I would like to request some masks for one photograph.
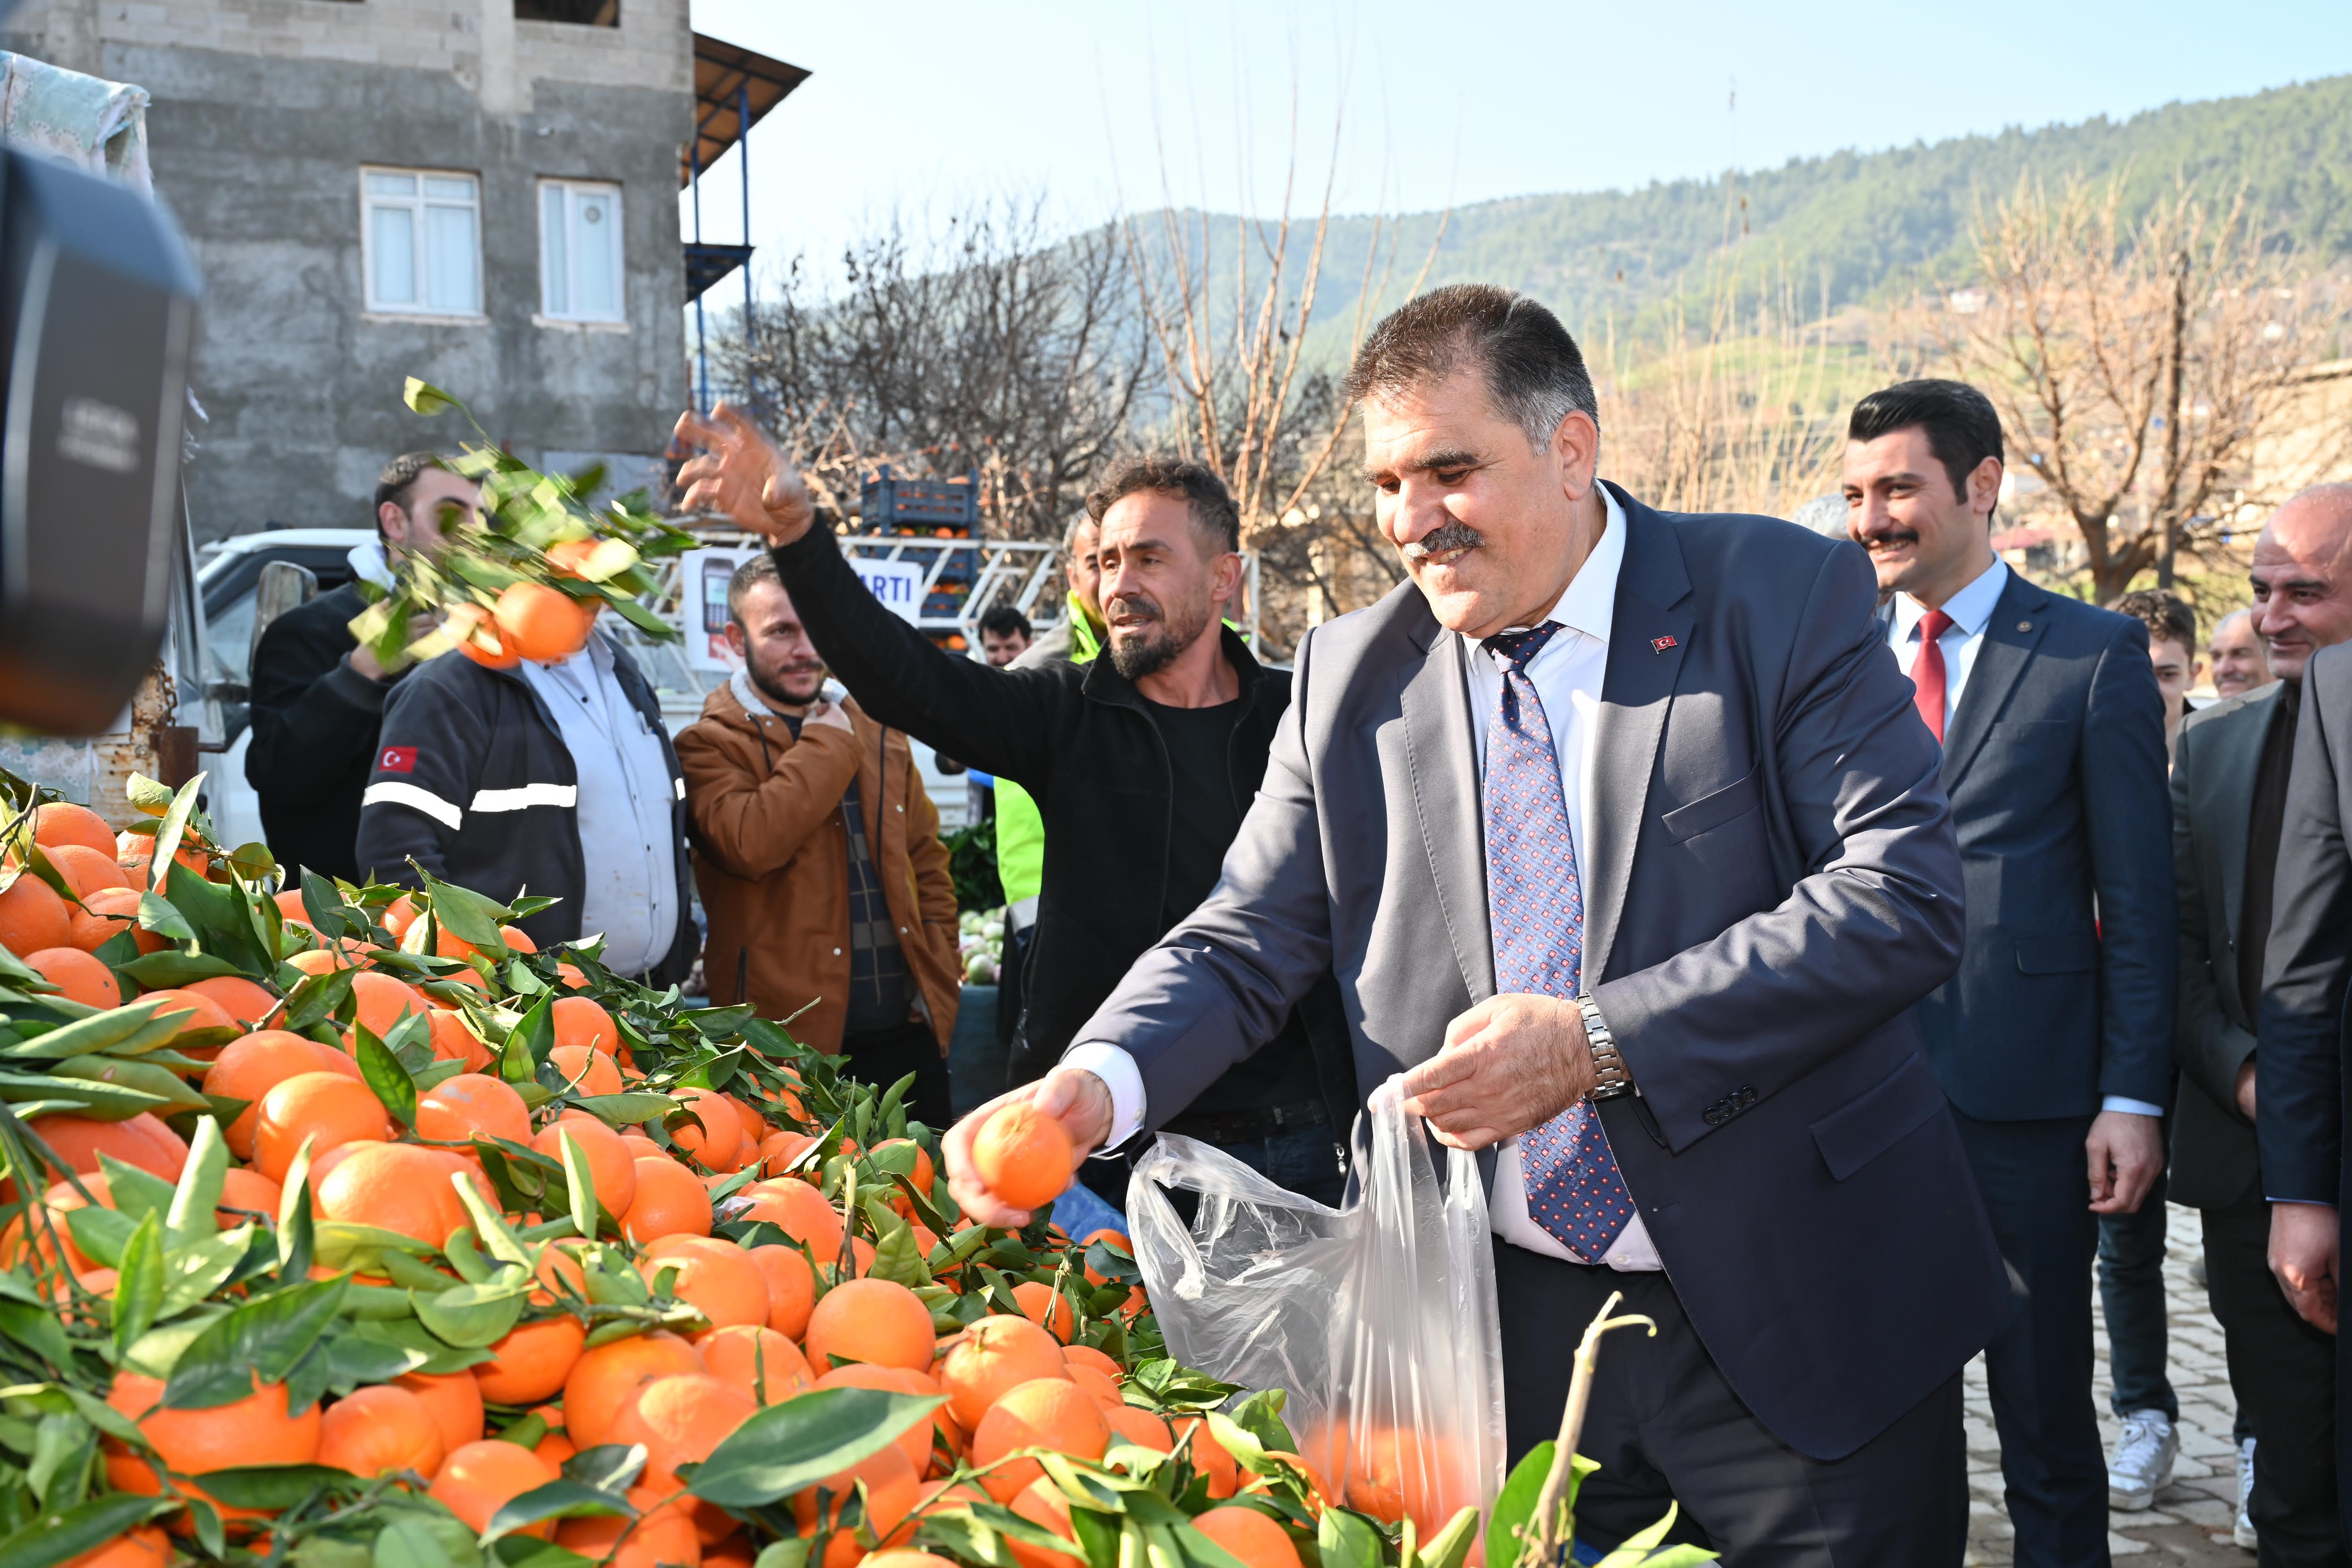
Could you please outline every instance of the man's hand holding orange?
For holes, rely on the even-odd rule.
[[[1033,1209],[1050,1198],[1039,1195],[1049,1173],[1059,1178],[1055,1191],[1065,1190],[1082,1161],[1108,1138],[1113,1105],[1108,1087],[1093,1072],[1057,1067],[1039,1080],[1000,1096],[957,1122],[944,1136],[943,1148],[951,1194],[967,1218],[982,1225],[1015,1229],[1028,1223]],[[994,1127],[1001,1114],[1025,1109],[1035,1116]],[[1066,1163],[1066,1168],[1047,1173],[1037,1167]],[[992,1176],[1008,1190],[1001,1192],[992,1183]]]

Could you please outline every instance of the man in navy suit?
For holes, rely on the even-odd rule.
[[[2107,1563],[2107,1479],[2094,1405],[2090,1293],[2097,1215],[2135,1212],[2164,1165],[2158,1121],[2169,1094],[2178,944],[2163,710],[2142,623],[2037,588],[1994,556],[1990,531],[2003,477],[2002,431],[1989,400],[1959,382],[1914,380],[1872,394],[1853,410],[1843,478],[1852,536],[1870,552],[1885,595],[1888,644],[1914,683],[1920,716],[1944,745],[1940,773],[1959,837],[1967,921],[1961,968],[1918,1008],[1928,1056],[1948,1097],[2000,1248],[2022,1294],[1987,1356],[2018,1563],[2042,1568]]]

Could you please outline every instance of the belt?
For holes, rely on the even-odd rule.
[[[1165,1124],[1163,1131],[1213,1144],[1231,1144],[1259,1141],[1290,1131],[1329,1122],[1327,1104],[1318,1099],[1288,1105],[1221,1114],[1181,1115]]]

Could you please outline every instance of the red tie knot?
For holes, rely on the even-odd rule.
[[[1922,617],[1919,626],[1919,635],[1923,643],[1935,641],[1956,624],[1951,616],[1940,609],[1928,610]]]

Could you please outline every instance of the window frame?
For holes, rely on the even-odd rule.
[[[484,248],[485,208],[482,176],[478,171],[362,163],[358,169],[362,278],[362,302],[367,316],[452,322],[482,322],[488,319]],[[455,310],[432,303],[431,249],[426,216],[434,207],[457,207],[454,198],[428,195],[425,182],[432,179],[466,180],[471,187],[472,242],[473,300],[471,310]],[[411,268],[416,285],[414,302],[385,300],[378,297],[377,247],[374,216],[379,207],[404,209],[411,215]],[[381,195],[369,188],[372,175],[406,176],[416,181],[415,195],[405,198]]]
[[[541,174],[535,183],[535,205],[539,232],[539,321],[551,325],[593,327],[625,327],[629,321],[627,298],[625,189],[621,181]],[[609,198],[612,223],[608,240],[614,299],[612,314],[588,313],[577,306],[580,290],[577,199],[587,193]],[[562,192],[562,217],[567,309],[556,310],[552,298],[552,259],[550,245],[548,198],[551,192]]]

